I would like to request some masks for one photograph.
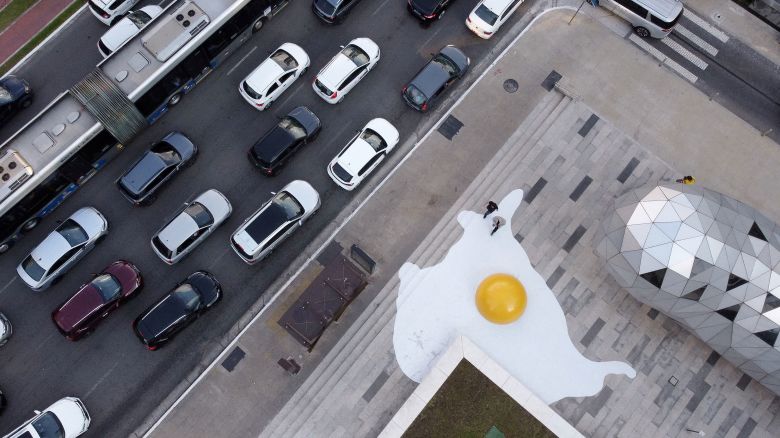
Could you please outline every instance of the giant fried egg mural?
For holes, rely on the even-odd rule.
[[[591,396],[601,391],[607,374],[623,374],[631,378],[635,377],[636,371],[624,362],[597,362],[587,359],[576,349],[569,336],[564,313],[555,296],[543,279],[533,268],[525,251],[513,236],[509,225],[503,226],[491,237],[492,217],[500,214],[511,225],[511,218],[522,203],[523,190],[514,190],[500,202],[498,210],[484,219],[480,213],[461,211],[457,218],[464,234],[449,250],[441,264],[422,269],[411,263],[404,263],[399,272],[400,280],[393,340],[397,361],[404,374],[419,383],[457,335],[462,333],[545,402],[551,404],[565,397]]]

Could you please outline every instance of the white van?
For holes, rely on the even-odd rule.
[[[674,27],[683,13],[683,4],[678,0],[604,0],[605,7],[608,3],[608,8],[631,23],[636,34],[641,37],[645,38],[649,37],[660,38],[666,37]]]

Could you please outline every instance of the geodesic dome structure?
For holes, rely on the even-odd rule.
[[[725,358],[774,392],[780,395],[780,236],[780,227],[752,208],[734,199],[707,189],[678,184],[643,188],[624,195],[615,202],[615,207],[603,223],[604,236],[596,250],[606,259],[608,268],[613,277],[637,299],[671,317],[688,328]]]

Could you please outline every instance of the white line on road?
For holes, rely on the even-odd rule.
[[[718,55],[718,51],[715,47],[708,43],[697,35],[693,34],[690,30],[679,24],[674,28],[674,33],[680,35],[685,38],[693,44],[699,47],[713,57]]]
[[[373,16],[378,12],[383,9],[384,5],[390,0],[384,0],[379,6],[371,15],[372,16]]]
[[[241,64],[258,48],[258,46],[254,46],[251,50],[234,65],[227,73],[227,75],[229,75]]]
[[[105,381],[114,369],[119,365],[120,361],[117,361],[102,377],[96,381],[96,382],[83,396],[79,396],[83,399],[84,399],[88,398],[91,393],[104,381]]]
[[[330,243],[335,237],[362,209],[372,198],[402,166],[452,112],[470,93],[505,55],[536,21],[550,12],[561,10],[575,11],[576,8],[568,6],[558,6],[545,10],[535,17],[507,46],[486,68],[480,75],[431,128],[428,132],[415,143],[410,150],[371,191],[330,235],[301,265],[282,286],[275,290],[273,296],[265,305],[229,343],[223,350],[172,404],[150,428],[144,433],[143,438],[148,438],[155,430],[213,368],[219,363],[226,354],[230,352],[244,334],[271,306],[282,293],[309,265]]]
[[[723,32],[691,11],[691,10],[686,8],[684,11],[684,16],[709,33],[722,42],[726,43],[729,39],[728,35]]]
[[[669,58],[657,49],[646,42],[635,34],[632,33],[629,37],[629,39],[641,48],[688,80],[692,83],[695,83],[698,79],[698,77],[674,61]]]
[[[299,84],[292,92],[288,93],[288,96],[282,101],[277,105],[276,104],[276,102],[272,102],[276,105],[277,109],[285,105],[290,98],[297,94],[301,87],[305,85],[307,81],[301,81]]]
[[[2,294],[14,281],[18,278],[17,276],[13,276],[13,278],[1,289],[0,290],[0,294]]]
[[[696,66],[703,70],[704,70],[709,66],[706,62],[696,55],[672,39],[667,37],[662,39],[661,42],[676,52],[682,55],[685,59],[689,61]]]

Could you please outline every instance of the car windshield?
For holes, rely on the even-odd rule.
[[[384,150],[386,146],[385,142],[379,134],[374,131],[370,129],[367,129],[361,133],[360,138],[365,141],[377,152]]]
[[[160,239],[158,235],[157,235],[153,237],[152,242],[157,250],[164,256],[170,259],[172,256],[172,252]]]
[[[57,230],[67,241],[71,247],[74,247],[84,243],[88,240],[88,236],[85,230],[77,223],[71,219],[67,219]]]
[[[176,164],[181,160],[180,156],[173,146],[168,143],[164,141],[162,141],[152,146],[151,151],[154,153],[168,166]]]
[[[279,127],[287,131],[296,139],[301,139],[306,136],[306,132],[303,126],[299,122],[294,119],[290,117],[283,117],[278,124]]]
[[[426,102],[427,98],[422,92],[413,85],[409,85],[406,91],[406,94],[415,105],[421,105]]]
[[[498,16],[484,5],[485,4],[481,4],[474,12],[479,18],[488,24],[491,25],[495,24],[496,20],[497,20]]]
[[[283,70],[288,71],[296,68],[298,65],[297,61],[288,53],[285,51],[280,49],[271,55],[271,59],[275,61]]]
[[[274,199],[272,204],[282,211],[287,221],[292,220],[300,216],[304,213],[304,209],[298,201],[293,196],[286,192],[280,192]]]
[[[262,94],[258,93],[253,89],[252,89],[246,81],[245,80],[242,84],[244,91],[252,98],[257,100],[262,98]]]
[[[42,278],[46,271],[33,259],[32,255],[30,255],[22,262],[22,266],[24,270],[33,280],[38,281]]]
[[[174,297],[189,311],[194,311],[198,309],[200,305],[200,296],[198,293],[190,284],[184,283],[176,288],[173,292]]]
[[[351,60],[357,66],[361,66],[366,64],[369,62],[369,58],[368,54],[358,47],[354,45],[350,44],[344,48],[341,52],[343,54]]]
[[[32,426],[40,437],[41,438],[60,438],[64,437],[63,428],[58,418],[51,412],[46,412],[32,422]]]
[[[213,224],[214,220],[210,212],[201,204],[197,202],[193,202],[193,203],[186,207],[185,212],[187,214],[194,220],[197,225],[201,229]]]
[[[144,12],[139,10],[140,11],[135,11],[131,13],[127,16],[130,21],[140,30],[144,25],[150,21],[152,17],[148,15],[148,14]]]
[[[7,103],[12,101],[12,96],[9,90],[5,88],[2,86],[0,86],[0,103]]]
[[[432,62],[438,64],[446,71],[447,71],[450,76],[454,75],[458,73],[458,68],[451,60],[444,56],[439,54],[433,58]]]
[[[117,279],[110,274],[106,273],[97,276],[90,282],[99,292],[105,303],[112,301],[121,293],[121,285]]]

